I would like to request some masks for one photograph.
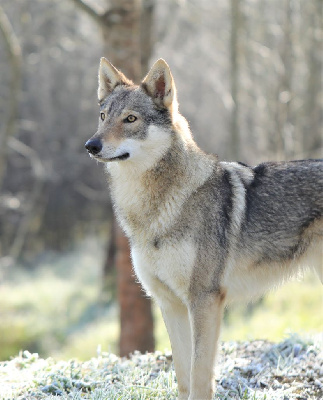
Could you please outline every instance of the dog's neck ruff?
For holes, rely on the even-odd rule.
[[[209,178],[213,170],[215,161],[204,154],[192,140],[188,142],[178,135],[169,135],[169,144],[165,147],[163,152],[148,169],[144,169],[129,160],[111,165],[108,169],[111,179],[111,191],[113,200],[118,218],[127,235],[134,241],[145,241],[153,235],[161,235],[171,228],[183,210],[183,205],[190,195]]]

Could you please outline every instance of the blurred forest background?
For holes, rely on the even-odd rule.
[[[323,19],[322,0],[95,0],[0,0],[0,359],[6,359],[23,349],[49,356],[88,358],[101,349],[118,352],[120,293],[115,275],[114,228],[110,199],[102,167],[90,160],[84,149],[84,143],[96,130],[98,111],[96,94],[99,57],[104,55],[138,82],[157,58],[165,58],[172,70],[178,90],[181,112],[188,118],[197,143],[207,152],[217,153],[221,159],[234,159],[253,165],[266,160],[321,158],[323,151],[322,47]],[[316,332],[322,330],[322,290],[316,278],[310,275],[301,283],[294,282],[247,308],[236,308],[227,313],[222,339],[280,338],[287,329]],[[154,309],[156,349],[170,346],[158,311]]]

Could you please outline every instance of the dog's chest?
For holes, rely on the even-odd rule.
[[[169,192],[163,196],[162,202],[157,191],[152,193],[145,187],[135,180],[128,180],[128,185],[115,185],[113,192],[115,206],[121,222],[128,236],[131,237],[146,236],[144,241],[150,241],[153,236],[163,235],[167,231],[172,228],[174,223],[181,213],[184,202],[186,198],[186,194],[179,188],[169,188]]]
[[[155,296],[161,300],[165,292],[165,287],[169,289],[184,302],[187,300],[191,277],[196,257],[196,249],[194,243],[190,240],[182,240],[171,243],[164,242],[158,249],[153,245],[137,245],[132,246],[132,256],[134,268],[139,279],[148,293]]]

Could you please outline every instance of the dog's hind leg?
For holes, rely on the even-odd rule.
[[[190,381],[191,357],[191,332],[187,307],[178,299],[174,296],[171,300],[169,297],[161,302],[158,302],[161,309],[164,320],[170,339],[172,348],[173,358],[178,385],[179,400],[187,400],[189,395]]]
[[[206,294],[201,294],[192,302],[190,310],[190,318],[192,333],[192,358],[190,395],[188,400],[212,400],[215,389],[215,364],[217,348],[217,344],[219,336],[222,319],[225,300],[225,294],[220,294],[208,293]]]

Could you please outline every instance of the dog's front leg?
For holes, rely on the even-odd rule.
[[[173,358],[178,385],[179,400],[187,400],[189,396],[191,361],[191,353],[192,349],[191,340],[191,331],[187,307],[177,298],[174,296],[168,296],[167,300],[158,301],[171,342]]]
[[[192,334],[192,353],[191,368],[190,391],[189,400],[211,400],[215,390],[215,364],[217,345],[224,306],[224,296],[216,293],[208,293],[206,294],[200,294],[192,301],[189,314],[190,318]]]

